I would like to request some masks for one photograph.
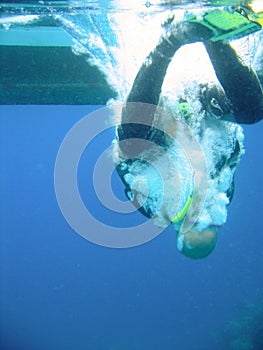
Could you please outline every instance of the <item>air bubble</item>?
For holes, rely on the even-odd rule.
[[[151,2],[150,1],[146,1],[145,5],[148,9],[151,5]]]

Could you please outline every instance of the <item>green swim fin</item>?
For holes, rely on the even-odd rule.
[[[225,10],[220,10],[216,9],[209,12],[204,15],[202,20],[193,19],[188,20],[191,22],[196,22],[204,26],[213,31],[214,35],[210,40],[214,42],[221,40],[227,40],[227,41],[241,38],[245,36],[253,33],[260,30],[262,28],[261,21],[263,17],[257,16],[257,20],[253,19],[251,13],[256,16],[251,10],[247,9],[250,13],[250,19],[245,10],[241,12],[236,10],[232,12]]]

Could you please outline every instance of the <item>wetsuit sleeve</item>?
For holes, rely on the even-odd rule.
[[[249,67],[243,64],[237,55],[236,51],[228,43],[218,42],[213,43],[211,42],[206,42],[205,45],[211,61],[215,70],[216,75],[232,105],[233,110],[236,122],[240,124],[252,124],[260,121],[263,117],[263,97],[262,88],[255,72]]]

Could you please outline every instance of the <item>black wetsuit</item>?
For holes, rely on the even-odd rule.
[[[263,97],[262,88],[255,72],[247,66],[242,63],[235,51],[229,44],[218,41],[214,43],[210,42],[205,42],[204,44],[208,53],[216,73],[218,79],[221,84],[230,103],[235,119],[238,124],[252,124],[260,121],[263,117]],[[181,46],[174,38],[170,37],[168,42],[164,38],[150,54],[147,61],[143,64],[138,73],[133,84],[131,91],[128,96],[127,102],[140,102],[150,104],[157,106],[159,101],[162,85],[170,62],[175,53]],[[123,125],[118,131],[118,136],[120,140],[126,139],[130,137],[140,137],[144,138],[148,132],[148,128],[134,128],[134,125]],[[134,122],[135,114],[127,108],[122,115],[122,121],[127,122],[131,121]],[[149,120],[146,120],[147,124],[151,124],[151,119],[154,115],[154,109],[148,115]],[[173,42],[173,47],[168,43]]]
[[[136,104],[127,104],[122,112],[122,120],[123,124],[118,127],[117,133],[119,141],[122,141],[120,148],[121,152],[128,158],[136,157],[142,150],[139,145],[134,146],[129,140],[131,138],[140,138],[155,142],[164,148],[167,146],[166,139],[161,131],[151,127],[155,112],[155,106],[158,106],[162,86],[169,63],[176,52],[182,45],[172,36],[162,40],[150,54],[145,62],[141,67],[136,77],[131,90],[127,98],[127,102],[135,102],[146,103],[145,107],[146,109],[143,114],[144,121],[147,125],[136,124],[139,120],[141,113],[136,113]],[[262,88],[255,72],[241,62],[233,48],[228,43],[218,42],[214,43],[210,42],[204,42],[207,51],[216,73],[218,79],[222,86],[229,105],[228,107],[234,115],[235,121],[240,124],[251,124],[260,121],[263,117],[263,99]],[[126,172],[121,166],[117,166],[117,170],[126,187],[126,194],[130,189],[124,178]],[[235,167],[240,150],[237,142],[236,148],[231,158]],[[145,216],[151,217],[153,213],[145,212],[144,208],[139,208],[134,198],[133,202]],[[232,200],[234,184],[227,194],[228,198]],[[217,164],[218,173],[224,164]],[[132,161],[127,160],[124,162],[128,163]]]

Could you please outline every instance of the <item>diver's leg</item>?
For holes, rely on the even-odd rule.
[[[154,116],[159,100],[162,86],[168,66],[177,50],[183,45],[199,41],[208,40],[211,36],[211,31],[197,23],[182,22],[173,24],[174,20],[173,18],[167,21],[166,25],[168,29],[166,35],[162,36],[157,46],[149,55],[141,67],[135,79],[131,90],[127,99],[127,103],[123,109],[121,123],[117,131],[119,140],[125,140],[129,138],[148,138]],[[121,147],[124,153],[127,153],[128,141],[126,146],[124,141]],[[144,103],[146,105],[137,105],[130,102]],[[141,122],[147,125],[137,124]]]
[[[262,88],[255,72],[249,67],[243,64],[237,55],[236,51],[229,44],[218,41],[219,42],[205,42],[205,46],[215,70],[218,79],[224,89],[227,96],[231,102],[236,122],[242,124],[251,124],[260,121],[263,117],[263,97]]]
[[[134,137],[141,138],[145,138],[149,131],[153,122],[154,115],[158,104],[164,78],[169,64],[176,51],[181,45],[174,40],[172,42],[168,39],[162,37],[159,43],[153,51],[148,56],[137,74],[130,92],[127,99],[127,103],[123,109],[122,114],[122,124],[118,129],[118,135],[120,140]],[[135,124],[140,122],[145,124]]]
[[[127,102],[139,102],[152,104],[157,105],[159,101],[159,97],[161,92],[161,89],[166,72],[169,64],[176,51],[182,45],[178,42],[169,40],[162,37],[159,43],[153,51],[149,55],[141,67],[135,79],[131,90],[127,98]]]

